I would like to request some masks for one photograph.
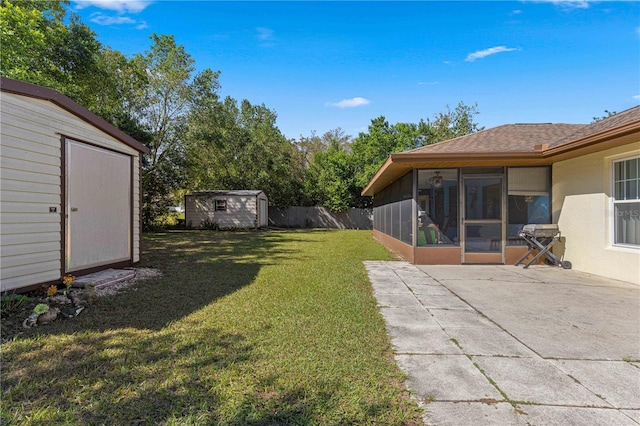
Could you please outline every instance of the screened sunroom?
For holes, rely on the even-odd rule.
[[[557,257],[570,259],[573,269],[638,284],[640,275],[640,202],[640,105],[591,124],[507,124],[405,152],[391,154],[361,193],[374,199],[374,238],[413,264],[516,264],[529,248],[518,233],[525,224],[555,224],[562,236],[552,250]]]
[[[532,223],[551,223],[550,192],[550,168],[546,166],[524,167],[502,167],[414,168],[384,188],[374,195],[374,231],[387,239],[398,240],[394,247],[417,263],[457,264],[464,263],[495,263],[502,264],[520,257],[525,247],[519,233],[524,225]]]

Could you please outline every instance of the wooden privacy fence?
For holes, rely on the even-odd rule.
[[[372,229],[373,225],[373,214],[372,209],[364,209],[352,208],[345,212],[335,213],[324,207],[309,207],[294,206],[284,209],[279,209],[272,207],[269,208],[269,225],[277,227],[321,228],[348,229]]]

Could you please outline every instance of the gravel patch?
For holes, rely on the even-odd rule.
[[[130,280],[96,289],[96,297],[102,297],[111,296],[119,293],[127,289],[136,290],[134,286],[137,282],[142,280],[159,278],[163,275],[158,269],[150,268],[134,268],[135,273],[135,277]]]

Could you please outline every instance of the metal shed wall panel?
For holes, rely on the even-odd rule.
[[[201,227],[207,221],[217,224],[219,228],[252,228],[256,226],[257,220],[259,220],[256,201],[256,196],[226,194],[222,195],[200,194],[190,194],[185,197],[185,219],[187,226],[195,228]],[[227,211],[215,211],[215,199],[227,201]]]
[[[133,156],[135,166],[139,160],[138,151],[107,134],[71,113],[49,101],[3,92],[0,113],[1,124],[0,129],[0,228],[2,232],[0,242],[0,288],[4,291],[44,282],[56,280],[61,277],[62,222],[62,164],[61,135]],[[139,261],[140,241],[140,218],[138,214],[133,214],[133,262]],[[140,205],[139,167],[133,168],[133,208],[138,209]],[[50,208],[54,208],[56,212],[50,213]]]

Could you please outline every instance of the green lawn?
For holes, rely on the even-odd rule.
[[[22,336],[2,345],[2,424],[190,424],[194,425],[343,424],[421,424],[419,411],[402,386],[402,375],[393,360],[391,348],[361,261],[391,258],[367,231],[296,231],[236,232],[182,231],[144,236],[142,267],[156,267],[164,273],[161,279],[144,281],[122,294],[101,299],[76,318],[29,330]]]

